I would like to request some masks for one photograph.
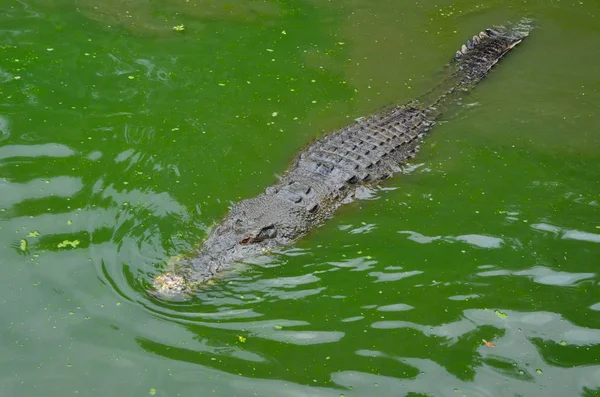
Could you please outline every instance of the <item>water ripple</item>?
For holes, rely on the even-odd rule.
[[[59,176],[47,179],[37,179],[29,181],[25,183],[20,183],[0,182],[4,193],[0,199],[0,206],[5,207],[9,207],[22,202],[24,200],[36,200],[53,197],[61,197],[66,198],[71,197],[83,189],[83,183],[80,177]]]
[[[558,236],[562,239],[571,240],[575,240],[589,242],[600,243],[600,234],[587,232],[574,229],[568,229],[553,225],[545,223],[537,223],[531,225],[531,228],[538,231],[549,232],[554,234]]]
[[[513,271],[505,269],[491,270],[477,273],[478,276],[483,277],[506,276],[510,275],[515,276],[525,276],[530,278],[535,282],[539,284],[559,286],[573,286],[583,280],[594,278],[596,277],[596,273],[574,273],[562,271],[558,271],[542,266],[536,266],[528,269]]]
[[[451,242],[462,242],[480,248],[494,249],[501,248],[504,243],[504,239],[497,237],[477,234],[473,234],[453,236],[426,236],[417,232],[409,231],[397,231],[401,234],[409,234],[408,239],[418,243],[425,244],[440,240],[440,241]]]
[[[414,270],[412,271],[390,272],[373,272],[369,273],[369,275],[376,278],[375,282],[389,282],[396,281],[410,277],[422,274],[425,272],[418,270]]]
[[[414,309],[414,307],[413,306],[401,303],[397,303],[399,304],[393,304],[381,306],[376,309],[383,312],[397,312],[406,311]]]
[[[0,160],[2,160],[19,157],[25,158],[29,157],[33,158],[38,157],[47,157],[62,158],[75,155],[75,151],[67,146],[62,144],[46,143],[48,144],[20,145],[7,145],[0,147]],[[4,121],[0,115],[0,131],[4,131],[5,125],[2,125]]]
[[[11,133],[8,119],[0,114],[0,142],[4,141],[9,138]],[[0,77],[1,79],[3,75],[4,77],[4,73],[0,68]],[[1,150],[3,148],[1,147],[0,147]]]

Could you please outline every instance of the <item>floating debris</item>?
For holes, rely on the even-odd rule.
[[[71,246],[72,248],[76,248],[80,243],[80,241],[78,240],[71,241],[67,240],[64,240],[64,241],[58,244],[57,247],[60,248],[66,248],[67,246]]]

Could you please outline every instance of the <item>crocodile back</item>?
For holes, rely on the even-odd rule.
[[[376,182],[387,178],[396,172],[400,171],[400,166],[413,157],[419,148],[419,143],[421,139],[435,122],[427,116],[429,112],[408,107],[397,107],[375,116],[359,120],[355,123],[325,136],[308,147],[300,154],[292,172],[313,173],[326,180],[338,190],[346,185]]]
[[[323,216],[322,210],[327,208],[330,213],[359,186],[373,184],[390,177],[401,170],[402,165],[415,156],[421,140],[434,124],[433,112],[406,106],[392,108],[367,118],[363,118],[348,126],[321,137],[303,150],[278,184],[266,189],[266,195],[275,195],[299,208],[304,208],[308,215]]]

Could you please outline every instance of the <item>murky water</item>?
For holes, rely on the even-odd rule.
[[[0,257],[4,283],[0,293],[0,395],[5,396],[191,396],[418,396],[590,396],[600,394],[600,184],[600,118],[597,111],[600,100],[600,27],[597,1],[518,2],[428,1],[406,4],[391,0],[315,1],[87,1],[7,0],[0,5]],[[159,302],[146,295],[146,288],[170,256],[191,250],[234,201],[256,195],[277,179],[300,148],[321,134],[391,104],[407,101],[434,86],[443,66],[465,39],[487,26],[524,16],[535,18],[538,29],[434,129],[409,173],[395,177],[368,198],[346,206],[330,222],[270,262],[235,273],[189,302]]]

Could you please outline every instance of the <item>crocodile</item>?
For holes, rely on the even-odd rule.
[[[446,73],[442,83],[417,99],[404,105],[391,107],[369,117],[357,119],[355,123],[322,136],[299,153],[292,164],[275,185],[268,187],[261,195],[241,201],[233,206],[225,217],[213,227],[197,251],[186,257],[180,257],[171,269],[154,277],[151,293],[155,296],[166,299],[179,299],[190,296],[199,286],[209,285],[236,266],[290,245],[330,218],[341,205],[352,200],[358,189],[377,184],[402,170],[402,166],[416,155],[422,140],[445,110],[486,76],[492,67],[527,36],[532,29],[531,20],[524,19],[516,23],[486,29],[468,40],[456,53],[445,69]]]

